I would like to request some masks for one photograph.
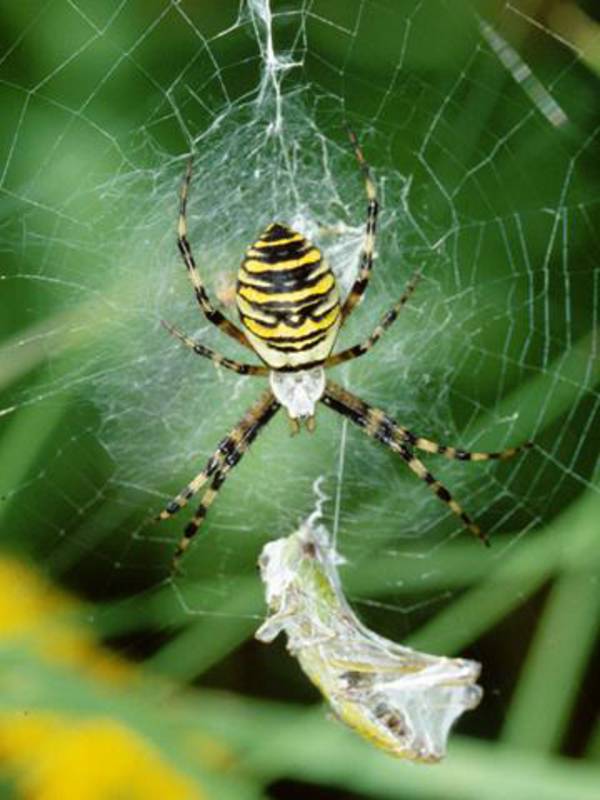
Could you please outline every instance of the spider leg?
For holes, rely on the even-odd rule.
[[[205,492],[193,517],[184,529],[183,535],[179,541],[174,553],[172,567],[176,572],[181,558],[188,548],[192,540],[197,533],[205,518],[209,508],[217,498],[220,489],[225,481],[230,470],[237,464],[256,436],[260,428],[267,424],[275,412],[279,408],[279,404],[275,403],[275,408],[270,410],[249,434],[237,446],[231,453],[226,462],[221,469],[216,469],[208,488]]]
[[[173,572],[176,572],[181,558],[189,546],[190,542],[196,534],[205,518],[209,508],[216,499],[219,491],[226,478],[226,472],[217,471],[212,480],[208,488],[202,497],[201,501],[192,519],[186,526],[183,534],[175,550],[173,557],[172,566]]]
[[[164,520],[171,517],[184,507],[209,479],[212,479],[193,518],[187,526],[175,552],[175,561],[179,558],[189,545],[190,540],[194,537],[204,518],[208,508],[214,501],[220,488],[230,471],[235,467],[263,427],[267,425],[279,409],[280,405],[271,392],[267,390],[246,413],[240,421],[221,442],[203,469],[165,508],[158,516],[156,520]]]
[[[421,446],[421,449],[446,455],[451,458],[461,458],[465,460],[484,460],[488,458],[509,457],[520,448],[511,448],[506,456],[494,453],[469,453],[448,448],[444,451],[444,446],[413,435],[406,429],[400,426],[381,410],[370,406],[335,383],[327,381],[326,388],[321,400],[325,405],[346,417],[364,430],[368,435],[396,452],[416,475],[425,482],[440,500],[446,504],[468,530],[488,545],[488,537],[454,499],[449,491],[427,468],[413,453],[411,447]]]
[[[402,295],[394,305],[382,318],[377,326],[367,340],[329,357],[323,367],[328,368],[363,355],[373,347],[389,327],[394,323],[403,307],[414,292],[421,278],[420,273],[415,272],[408,282]]]
[[[187,505],[189,501],[215,473],[217,473],[225,458],[224,451],[230,450],[235,446],[231,434],[220,443],[218,448],[215,452],[209,459],[203,470],[183,489],[166,506],[155,518],[157,522],[169,519]]]
[[[240,460],[241,456],[256,436],[260,429],[270,421],[280,406],[271,392],[267,391],[263,393],[257,401],[219,444],[215,451],[208,460],[203,470],[174,497],[158,515],[156,521],[169,519],[182,509],[210,478],[221,472],[226,474]]]
[[[214,324],[227,334],[246,347],[252,349],[243,332],[232,323],[219,311],[213,306],[208,296],[197,268],[187,236],[187,202],[192,175],[192,158],[188,163],[184,179],[181,188],[178,227],[178,247],[186,268],[196,296],[197,301],[208,321]]]
[[[428,453],[442,455],[449,459],[464,461],[506,460],[513,457],[517,454],[533,447],[533,441],[528,441],[521,445],[505,449],[501,451],[470,451],[439,443],[417,435],[408,429],[398,426],[398,430],[404,441],[409,445]]]
[[[264,376],[268,375],[269,370],[266,366],[243,363],[230,359],[211,349],[185,334],[175,326],[163,320],[161,323],[167,331],[195,353],[210,359],[216,367],[222,366],[239,374],[246,375],[257,375]]]
[[[358,304],[367,288],[371,274],[372,268],[379,206],[376,193],[376,187],[371,175],[370,169],[364,157],[356,136],[353,131],[349,130],[348,134],[358,162],[364,176],[366,192],[368,201],[367,208],[367,219],[364,240],[360,258],[359,274],[350,292],[344,302],[341,310],[342,325],[354,308]]]

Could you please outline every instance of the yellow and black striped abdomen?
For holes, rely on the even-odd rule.
[[[320,251],[300,234],[283,225],[275,223],[266,228],[257,241],[248,248],[238,274],[236,300],[240,317],[248,339],[260,357],[273,369],[298,370],[322,363],[331,352],[341,321],[339,297],[334,275]]]

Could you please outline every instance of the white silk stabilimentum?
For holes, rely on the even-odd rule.
[[[291,536],[268,543],[263,549],[259,562],[270,614],[255,635],[260,641],[270,642],[282,631],[287,632],[288,649],[298,660],[305,673],[320,690],[336,716],[347,725],[376,746],[397,757],[425,763],[437,762],[446,755],[447,740],[452,724],[466,710],[478,706],[483,691],[476,683],[481,666],[473,661],[428,655],[397,644],[374,633],[359,621],[344,596],[337,568],[343,561],[332,547],[326,529],[305,524]]]

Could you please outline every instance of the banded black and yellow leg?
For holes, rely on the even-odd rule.
[[[505,449],[501,451],[470,451],[439,443],[417,435],[408,429],[398,426],[398,436],[410,446],[414,447],[424,452],[440,455],[453,460],[478,462],[492,460],[507,460],[520,453],[533,447],[533,441],[528,441],[521,445]]]
[[[239,441],[233,446],[229,446],[229,452],[225,458],[221,460],[221,465],[216,471],[208,488],[204,494],[194,516],[186,526],[183,535],[178,544],[173,557],[173,569],[176,570],[180,559],[187,549],[203,522],[211,505],[216,499],[219,491],[231,470],[235,467],[254,440],[261,428],[267,424],[279,408],[279,403],[273,399],[271,403],[263,410],[259,416],[255,416],[252,424],[247,427]]]
[[[408,466],[452,511],[469,531],[487,544],[487,537],[452,496],[448,489],[439,481],[413,453],[411,447],[419,446],[428,452],[437,452],[451,458],[462,458],[456,454],[468,452],[449,449],[421,437],[415,437],[381,410],[370,406],[338,385],[328,380],[321,402],[349,419],[364,430],[368,435],[398,453]],[[480,456],[470,460],[484,460],[502,455],[491,453],[469,453],[470,456]],[[524,448],[511,448],[505,457],[509,457]],[[433,446],[440,449],[432,450]]]
[[[172,499],[156,518],[156,521],[162,521],[172,517],[188,504],[189,500],[205,485],[210,478],[220,473],[226,473],[237,464],[243,453],[254,439],[261,428],[267,424],[280,407],[272,392],[268,391],[263,393],[256,403],[250,408],[238,423],[220,443],[215,451],[208,460],[204,468],[177,496]]]
[[[403,307],[414,292],[421,278],[421,274],[417,272],[413,274],[406,286],[404,292],[394,305],[382,318],[380,322],[366,341],[358,344],[329,357],[323,367],[328,368],[353,359],[363,355],[369,351],[377,342],[389,327],[394,323]]]
[[[376,187],[372,177],[370,169],[365,159],[354,132],[349,130],[348,134],[359,165],[363,173],[367,197],[367,218],[363,245],[360,256],[359,269],[359,274],[341,309],[342,321],[346,319],[361,299],[367,288],[372,271],[379,206],[376,191]]]
[[[250,409],[222,442],[207,463],[205,469],[170,502],[158,518],[162,520],[171,517],[187,504],[191,498],[208,480],[212,479],[193,518],[184,529],[184,533],[175,552],[175,561],[182,555],[195,535],[205,517],[207,510],[214,500],[221,486],[228,474],[238,463],[258,434],[270,421],[280,408],[280,404],[268,390]]]
[[[205,518],[209,508],[216,499],[219,491],[226,478],[226,473],[218,471],[212,480],[209,487],[203,496],[194,516],[186,526],[183,535],[178,544],[173,555],[172,568],[173,572],[177,571],[178,566],[181,558],[189,546],[193,538],[196,534]]]
[[[260,365],[254,365],[243,363],[230,359],[207,347],[181,331],[175,326],[163,320],[161,322],[167,331],[195,353],[211,360],[215,366],[221,366],[242,375],[266,376],[270,373],[267,367]]]
[[[426,467],[413,453],[407,445],[399,443],[395,440],[382,438],[375,436],[377,440],[385,444],[400,455],[411,471],[424,481],[437,497],[448,506],[453,513],[459,517],[464,526],[487,546],[489,546],[489,538],[462,508],[449,491]]]
[[[247,348],[252,349],[243,332],[232,323],[219,311],[212,305],[198,271],[189,241],[187,237],[187,203],[192,175],[192,158],[188,163],[180,194],[180,202],[178,226],[178,247],[186,268],[198,302],[204,314],[209,321]]]
[[[206,483],[219,469],[223,462],[224,458],[224,451],[232,446],[232,439],[230,435],[221,442],[218,449],[209,459],[203,470],[175,497],[171,500],[161,512],[156,516],[155,521],[163,521],[169,519],[176,514],[187,505],[189,501]]]

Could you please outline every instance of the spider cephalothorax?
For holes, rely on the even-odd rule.
[[[367,219],[357,278],[346,299],[341,303],[333,272],[321,252],[300,233],[281,223],[271,223],[247,250],[238,273],[236,301],[243,329],[237,327],[212,305],[196,266],[187,236],[187,201],[192,172],[190,160],[181,190],[178,232],[178,245],[200,307],[207,319],[258,356],[263,364],[241,363],[223,356],[164,322],[167,330],[193,351],[238,374],[268,377],[270,386],[222,441],[201,472],[167,505],[158,518],[167,519],[184,507],[201,488],[208,484],[196,513],[186,527],[175,553],[175,561],[181,556],[196,533],[230,470],[236,465],[262,428],[284,405],[295,433],[304,419],[309,430],[314,428],[315,404],[319,402],[340,413],[362,428],[368,435],[396,452],[411,470],[459,517],[466,528],[485,541],[486,537],[445,488],[413,453],[415,449],[439,454],[451,459],[478,461],[509,458],[530,444],[495,452],[471,452],[440,444],[416,435],[398,424],[383,411],[370,406],[341,387],[325,378],[325,369],[367,353],[395,320],[416,287],[420,276],[416,272],[407,284],[403,293],[365,341],[336,354],[332,352],[338,332],[362,297],[368,285],[372,269],[378,207],[375,185],[355,136],[350,132],[350,138],[365,180],[367,199]]]

